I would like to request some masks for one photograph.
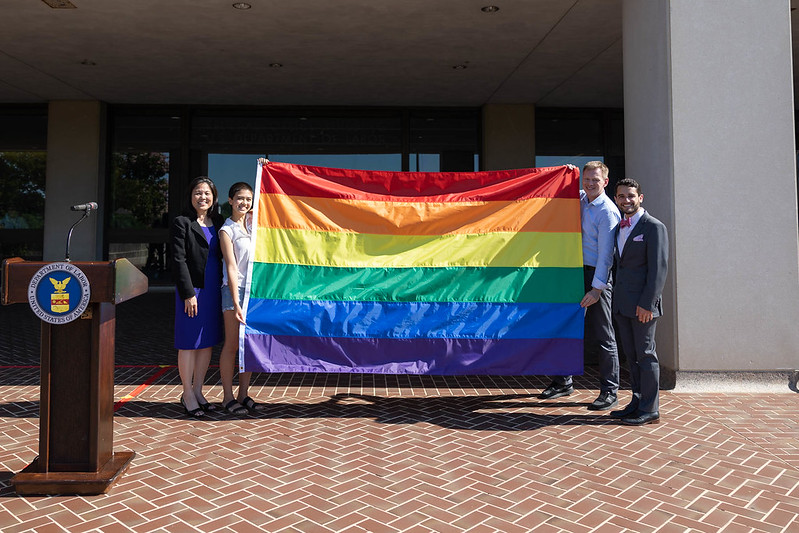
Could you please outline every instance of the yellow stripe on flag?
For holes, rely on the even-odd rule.
[[[464,234],[404,236],[280,229],[260,227],[257,232],[254,262],[349,267],[433,267],[456,266],[503,267],[582,267],[581,234],[576,232],[565,233],[543,232],[504,232],[484,234]]]

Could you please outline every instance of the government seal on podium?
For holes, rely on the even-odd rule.
[[[45,265],[34,274],[28,286],[28,301],[31,308],[38,318],[45,322],[52,324],[64,324],[79,318],[87,308],[90,298],[90,283],[86,275],[75,265],[65,262],[57,262]]]

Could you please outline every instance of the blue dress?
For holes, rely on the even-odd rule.
[[[191,318],[186,314],[184,301],[176,291],[175,296],[175,349],[192,350],[211,347],[222,342],[224,329],[221,308],[221,293],[219,283],[222,268],[221,255],[217,233],[214,227],[201,227],[209,245],[209,252],[204,274],[204,288],[195,288],[198,312],[195,317]]]

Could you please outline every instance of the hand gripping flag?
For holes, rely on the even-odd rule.
[[[246,320],[240,339],[240,369],[269,372],[331,372],[462,375],[580,374],[583,369],[583,284],[578,170],[564,167],[469,173],[434,173],[345,170],[267,162],[258,169],[251,255],[245,302]]]

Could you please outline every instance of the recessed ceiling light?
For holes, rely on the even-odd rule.
[[[73,3],[68,0],[41,0],[50,7],[56,9],[76,9],[77,7]]]
[[[232,4],[232,5],[235,9],[246,10],[251,8],[252,6],[251,4],[244,2],[237,2]]]
[[[269,67],[274,68],[282,68],[283,66],[283,64],[275,62],[276,63],[271,63],[270,62]]]
[[[482,11],[486,13],[493,13],[499,11],[500,7],[493,5],[489,5],[481,8],[481,12]]]

